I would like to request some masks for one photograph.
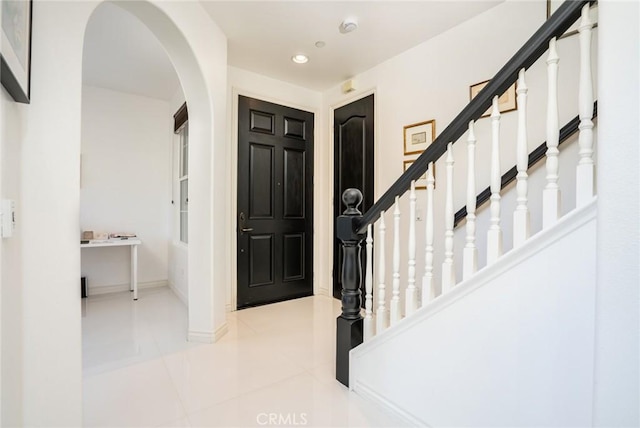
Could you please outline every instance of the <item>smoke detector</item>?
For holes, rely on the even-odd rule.
[[[356,19],[354,18],[347,18],[340,24],[339,29],[342,34],[344,34],[349,33],[354,31],[358,28],[358,24]]]

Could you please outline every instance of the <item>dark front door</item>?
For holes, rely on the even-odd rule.
[[[342,202],[342,193],[348,188],[357,188],[363,193],[363,201],[359,208],[363,213],[373,205],[374,191],[374,94],[364,98],[342,107],[334,111],[334,232],[333,295],[337,298],[341,298],[341,291],[342,251],[341,244],[335,236],[335,220],[346,208]],[[365,253],[363,249],[362,253],[363,261]]]
[[[237,306],[240,308],[311,295],[313,291],[313,158],[314,117],[311,113],[246,97],[240,96],[238,116],[238,155],[237,284]]]

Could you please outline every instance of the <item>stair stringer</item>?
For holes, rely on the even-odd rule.
[[[535,235],[524,245],[506,254],[494,264],[484,269],[389,329],[351,351],[350,386],[354,392],[395,413],[413,425],[430,426],[591,426],[592,422],[593,372],[596,268],[596,199],[592,203],[565,216],[554,226]]]

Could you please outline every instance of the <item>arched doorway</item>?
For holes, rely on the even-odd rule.
[[[24,425],[81,425],[81,377],[80,296],[78,289],[80,266],[80,249],[78,244],[79,204],[79,173],[82,72],[82,56],[84,32],[91,15],[100,2],[35,2],[33,17],[32,64],[32,100],[25,113],[21,179],[22,183],[22,256],[24,295],[23,398]],[[197,2],[161,2],[136,1],[116,3],[140,19],[156,36],[166,50],[180,78],[190,109],[191,133],[190,202],[193,215],[189,218],[193,233],[190,237],[189,272],[189,339],[210,342],[225,330],[225,285],[229,276],[227,257],[228,240],[226,210],[215,208],[227,200],[214,200],[213,195],[225,195],[228,181],[225,159],[226,85],[226,39]]]

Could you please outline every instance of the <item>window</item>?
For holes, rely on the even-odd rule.
[[[184,243],[188,243],[188,181],[189,137],[188,114],[187,106],[185,101],[174,115],[174,133],[178,135],[177,157],[179,158],[179,163],[176,169],[174,165],[174,175],[177,170],[177,181],[174,185],[179,193],[179,205],[177,210],[179,218],[177,223],[179,240]]]
[[[189,148],[188,140],[189,138],[188,123],[187,121],[179,131],[179,148],[180,152],[179,173],[178,182],[179,180],[179,192],[180,196],[179,213],[179,219],[180,241],[188,244],[188,161],[188,146]]]

